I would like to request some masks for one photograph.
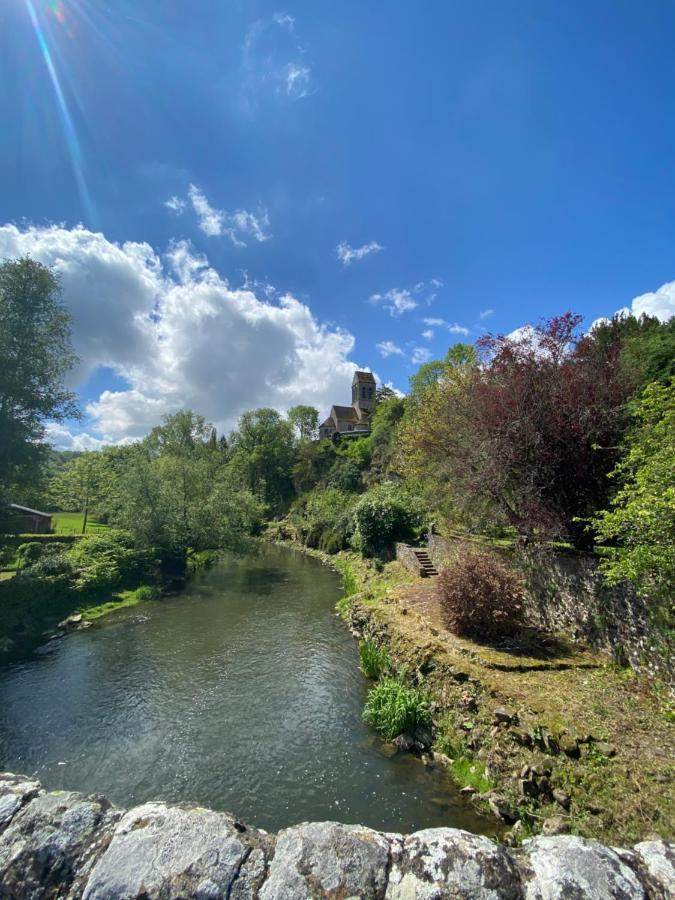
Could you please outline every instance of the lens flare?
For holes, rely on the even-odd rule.
[[[91,224],[95,224],[95,218],[94,209],[84,175],[81,148],[74,123],[48,43],[45,31],[42,26],[32,0],[24,0],[54,91],[75,178],[82,205]],[[66,19],[64,6],[61,0],[50,0],[49,9],[59,23],[65,26]]]

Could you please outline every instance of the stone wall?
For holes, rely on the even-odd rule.
[[[670,646],[650,621],[647,605],[627,583],[608,589],[599,573],[597,559],[585,554],[536,548],[513,548],[496,550],[523,573],[527,589],[526,613],[529,621],[533,626],[566,634],[574,640],[581,640],[599,649],[609,652],[620,662],[673,683],[673,665]],[[463,542],[430,534],[428,552],[435,564],[440,567],[460,551]]]
[[[395,543],[395,558],[403,565],[417,576],[423,577],[424,572],[417,557],[410,546],[404,543]]]
[[[675,893],[675,845],[649,840],[627,850],[610,849],[597,842],[570,836],[539,837],[526,842],[518,849],[510,849],[487,838],[450,828],[428,829],[407,836],[379,832],[360,826],[326,823],[300,824],[273,835],[248,827],[230,815],[190,806],[150,802],[126,811],[112,807],[101,795],[87,796],[73,792],[44,792],[38,782],[25,777],[0,773],[0,897],[36,900],[43,898],[84,898],[88,900],[170,900],[174,898],[290,900],[297,898],[382,898],[392,900],[463,898],[474,900],[543,900],[547,898],[591,898],[595,900],[664,900]]]

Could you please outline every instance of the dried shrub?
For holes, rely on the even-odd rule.
[[[446,628],[457,635],[481,638],[493,638],[511,635],[522,627],[524,620],[524,585],[518,574],[490,553],[472,548],[467,548],[448,569],[441,572],[438,582],[438,593],[442,618]]]

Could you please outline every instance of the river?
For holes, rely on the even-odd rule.
[[[0,769],[37,775],[48,789],[64,788],[103,793],[119,805],[131,805],[150,799],[191,802],[231,812],[249,823],[272,830],[305,820],[334,820],[405,832],[425,827],[446,825],[486,832],[490,825],[476,815],[442,770],[427,767],[408,754],[392,754],[360,717],[368,683],[359,670],[356,643],[333,609],[341,591],[338,576],[315,560],[284,548],[265,545],[257,556],[244,559],[227,558],[195,577],[181,594],[110,615],[94,627],[53,640],[25,659],[0,668]]]

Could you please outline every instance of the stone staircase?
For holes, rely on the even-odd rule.
[[[429,556],[427,551],[423,549],[412,548],[415,556],[419,564],[420,570],[420,575],[423,577],[438,576],[438,571]]]

